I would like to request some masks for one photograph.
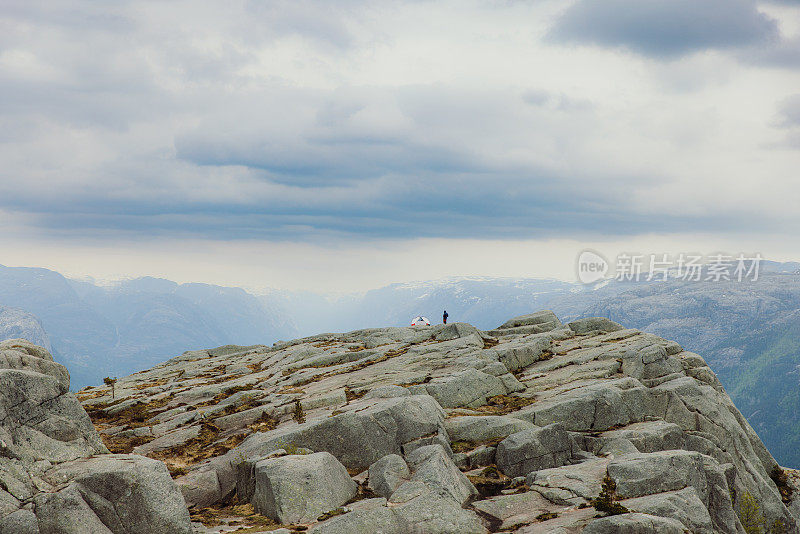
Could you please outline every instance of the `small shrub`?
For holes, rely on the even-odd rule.
[[[790,503],[792,499],[792,495],[793,491],[788,482],[788,477],[785,471],[780,466],[775,465],[770,473],[770,477],[776,485],[780,493],[782,501],[786,504]]]
[[[536,516],[537,521],[543,522],[552,519],[556,518],[560,515],[556,512],[545,512]]]
[[[617,515],[627,513],[630,511],[617,502],[618,498],[616,494],[616,485],[613,479],[607,473],[603,480],[600,493],[597,498],[590,500],[590,504],[597,510],[608,515]]]
[[[112,393],[112,399],[115,398],[115,384],[117,380],[116,376],[115,378],[109,377],[104,377],[103,381],[105,385],[111,387]]]
[[[296,399],[294,405],[293,419],[299,424],[305,423],[306,419],[302,406],[299,399]]]

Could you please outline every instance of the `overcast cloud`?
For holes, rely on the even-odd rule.
[[[340,248],[373,243],[376,255],[394,244],[422,237],[454,248],[470,240],[522,242],[527,240],[624,241],[656,234],[689,241],[700,232],[731,242],[742,232],[771,241],[776,235],[795,236],[800,229],[800,105],[800,3],[791,1],[758,3],[749,0],[469,1],[235,1],[37,2],[5,0],[0,7],[0,225],[9,246],[40,246],[58,240],[62,251],[159,241],[244,242],[278,253],[282,244]],[[137,269],[170,250],[149,248]],[[281,273],[273,273],[272,285],[282,285]],[[14,255],[0,256],[0,263],[14,263]]]

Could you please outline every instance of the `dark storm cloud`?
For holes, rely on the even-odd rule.
[[[564,12],[551,30],[549,36],[550,40],[561,43],[591,44],[609,47],[622,47],[646,56],[663,59],[672,59],[703,50],[743,47],[778,39],[778,30],[776,22],[757,10],[755,2],[747,0],[579,0]]]

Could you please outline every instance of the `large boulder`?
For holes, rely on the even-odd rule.
[[[401,526],[400,532],[407,533],[469,534],[485,534],[487,530],[476,513],[461,507],[453,499],[430,492],[425,492],[405,502],[396,504],[393,509]]]
[[[390,454],[385,456],[370,466],[368,472],[368,487],[377,495],[387,498],[401,485],[410,479],[410,472],[408,466],[401,456],[394,454]]]
[[[499,329],[504,329],[513,328],[521,326],[554,324],[555,325],[561,325],[561,322],[553,312],[549,310],[545,310],[534,313],[518,316],[508,320],[499,327]]]
[[[623,352],[622,373],[642,381],[645,385],[654,386],[685,375],[682,364],[678,358],[667,354],[666,348],[659,344],[650,344],[646,341],[640,345],[636,344]]]
[[[69,389],[69,374],[47,351],[24,340],[8,340],[0,344],[0,477],[0,533],[29,534],[87,534],[100,533],[119,534],[192,533],[191,521],[182,495],[162,462],[139,456],[109,454],[87,414]]]
[[[452,499],[460,505],[464,504],[479,493],[469,480],[457,467],[441,445],[429,445],[417,449],[406,458],[413,471],[411,482],[423,483],[436,494]]]
[[[731,501],[731,493],[724,470],[714,459],[697,452],[681,450],[671,450],[651,453],[639,453],[627,454],[614,459],[608,464],[608,475],[615,481],[618,495],[622,498],[633,498],[679,490],[692,487],[703,504],[710,513],[715,532],[738,532],[738,520]]]
[[[255,483],[252,502],[256,511],[280,523],[298,523],[315,521],[319,516],[344,504],[357,494],[357,484],[351,479],[343,465],[332,455],[326,451],[307,455],[291,455],[267,459],[257,462],[254,467]]]
[[[309,534],[402,534],[409,531],[404,531],[397,513],[385,506],[381,506],[371,509],[354,511],[333,518],[317,525],[310,530]]]
[[[486,404],[488,398],[497,395],[507,394],[508,390],[501,379],[495,376],[473,369],[467,369],[449,376],[438,378],[429,383],[418,386],[434,398],[443,407],[449,408],[460,407],[476,407]]]
[[[506,416],[462,416],[445,419],[444,424],[451,441],[483,442],[499,438],[504,438],[514,433],[529,429],[536,428],[533,424],[523,420]]]
[[[529,473],[526,478],[526,483],[532,491],[536,492],[552,502],[562,506],[577,506],[584,504],[598,496],[601,491],[603,479],[607,473],[608,459],[595,459],[560,467],[540,470]]]
[[[623,330],[623,326],[609,319],[600,317],[592,317],[588,318],[584,318],[573,321],[567,324],[568,327],[577,334],[585,334],[596,331],[609,332],[613,332]]]
[[[498,444],[496,454],[496,462],[498,467],[502,472],[511,477],[524,476],[533,471],[561,466],[569,463],[573,456],[573,444],[571,438],[560,423],[555,423],[544,427],[525,430],[511,435]]]
[[[50,532],[99,532],[104,531],[129,534],[148,534],[160,532],[181,533],[191,534],[191,521],[183,498],[162,462],[135,455],[103,455],[67,463],[56,467],[46,473],[46,479],[55,486],[66,483],[66,487],[54,493],[41,493],[35,499],[37,514],[42,534]]]
[[[510,416],[526,420],[539,426],[543,426],[560,421],[567,430],[583,432],[588,431],[604,431],[616,427],[642,421],[653,412],[653,397],[650,389],[645,387],[638,381],[629,377],[610,380],[597,380],[577,388],[571,387],[556,392],[551,396],[511,414]]]
[[[46,460],[53,463],[68,461],[93,454],[108,452],[86,413],[69,390],[69,375],[64,367],[52,361],[52,357],[43,349],[21,340],[13,340],[0,343],[0,438],[4,446],[5,456],[28,461]]]
[[[668,492],[625,500],[621,504],[629,510],[656,516],[674,519],[681,522],[687,530],[695,534],[713,534],[715,530],[708,510],[699,497],[694,487],[688,487],[682,490]]]
[[[632,424],[622,429],[604,432],[598,442],[599,448],[614,440],[623,439],[628,441],[640,452],[654,452],[658,451],[685,448],[686,436],[677,424],[657,420]]]
[[[639,513],[632,513],[595,519],[582,530],[583,534],[685,534],[686,530],[683,525],[677,520]]]
[[[331,453],[348,468],[361,470],[366,469],[373,463],[388,454],[401,454],[403,445],[423,437],[444,433],[444,413],[441,407],[432,397],[425,395],[414,395],[405,397],[364,399],[351,403],[343,413],[310,421],[299,425],[288,424],[275,430],[252,435],[230,454],[230,460],[237,463],[237,458],[259,457],[288,445],[308,448],[314,451],[326,451]]]
[[[501,344],[494,348],[486,350],[489,353],[494,353],[499,362],[503,363],[507,370],[512,372],[527,367],[543,358],[545,351],[549,350],[552,343],[551,338],[547,335],[543,334],[538,336],[533,336],[511,341]]]

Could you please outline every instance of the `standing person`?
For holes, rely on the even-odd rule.
[[[446,310],[444,310],[443,315],[443,324],[447,324],[447,318],[448,320],[449,315]]]

